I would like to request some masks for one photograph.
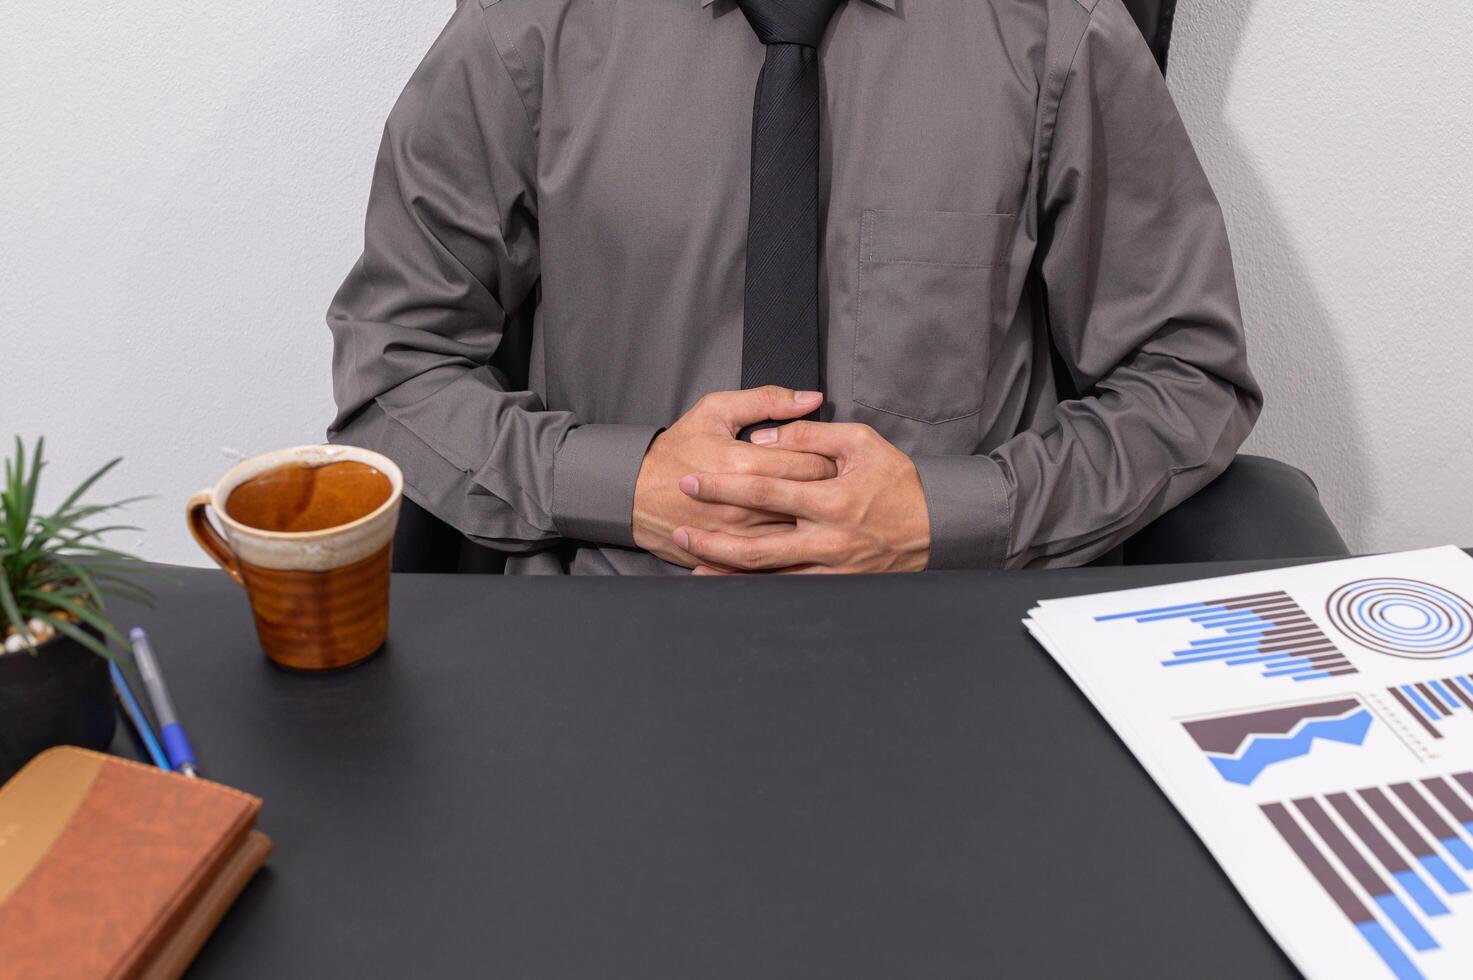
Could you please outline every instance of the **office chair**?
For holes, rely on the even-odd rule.
[[[1145,564],[1343,556],[1349,553],[1346,544],[1322,505],[1313,481],[1303,472],[1284,463],[1261,456],[1239,455],[1213,483],[1159,518],[1098,561],[1111,564]],[[506,555],[468,540],[458,531],[406,498],[394,544],[394,571],[499,573],[504,570]],[[1145,37],[1161,71],[1165,73],[1177,0],[1122,0]],[[1069,373],[1061,368],[1055,375],[1066,382]]]
[[[1284,463],[1261,456],[1239,455],[1214,482],[1134,535],[1121,547],[1119,557],[1125,564],[1347,556],[1346,543],[1322,505],[1313,481],[1303,472]],[[1161,71],[1165,75],[1177,0],[1122,0],[1145,38]]]

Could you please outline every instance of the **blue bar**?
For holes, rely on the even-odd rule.
[[[1473,681],[1471,681],[1466,677],[1458,677],[1454,679],[1459,687],[1460,687],[1471,696],[1473,696]]]
[[[1434,855],[1419,856],[1419,861],[1428,872],[1431,877],[1449,894],[1458,894],[1465,893],[1470,890],[1468,885],[1462,881],[1440,856]]]
[[[1321,670],[1317,670],[1311,673],[1306,673],[1293,676],[1292,679],[1297,682],[1307,680],[1318,679],[1333,676],[1327,671]]]
[[[1442,680],[1432,680],[1428,684],[1435,689],[1446,701],[1455,710],[1461,706],[1461,702],[1444,684]]]
[[[1189,645],[1196,647],[1217,644],[1232,641],[1244,640],[1246,638],[1239,636],[1218,636],[1189,641]]]
[[[1287,666],[1264,671],[1262,676],[1269,677],[1312,671],[1320,669],[1309,664],[1308,658],[1297,657],[1290,662],[1295,666]]]
[[[1241,655],[1241,651],[1235,650],[1230,650],[1188,657],[1179,657],[1161,662],[1163,666],[1173,666],[1187,664],[1192,664],[1224,659]]]
[[[1251,638],[1232,637],[1228,638],[1216,638],[1209,643],[1195,644],[1190,649],[1175,651],[1173,652],[1180,655],[1202,653],[1220,650],[1256,648],[1262,644],[1260,638]]]
[[[1236,623],[1265,622],[1254,613],[1236,610],[1225,613],[1208,613],[1190,617],[1191,621],[1198,623],[1205,628]]]
[[[1355,923],[1358,930],[1396,977],[1400,980],[1425,980],[1424,976],[1413,964],[1379,922],[1373,921]]]
[[[1279,653],[1268,655],[1278,659],[1265,662],[1264,667],[1272,667],[1279,664],[1287,664],[1300,659],[1309,660],[1309,656],[1304,654],[1290,654]],[[1327,654],[1316,654],[1318,655],[1329,655]]]
[[[1378,906],[1408,941],[1415,950],[1422,952],[1440,948],[1436,941],[1425,928],[1395,895],[1389,893],[1383,895],[1373,896]]]
[[[1473,848],[1460,838],[1455,837],[1440,840],[1443,845],[1454,857],[1465,870],[1473,870]]]
[[[1227,661],[1228,665],[1235,665],[1259,662],[1272,663],[1276,661],[1286,662],[1296,655],[1274,652],[1250,656],[1246,656]]]
[[[1444,715],[1440,710],[1428,703],[1412,685],[1403,685],[1400,689],[1409,697],[1428,718],[1434,721],[1441,719]]]
[[[1257,630],[1261,633],[1269,625],[1268,621],[1261,621],[1261,622],[1243,626],[1234,626],[1223,628],[1224,633],[1237,634],[1245,633],[1253,630]]]
[[[1183,610],[1198,610],[1217,607],[1210,607],[1205,603],[1197,602],[1187,604],[1099,616],[1095,617],[1095,621],[1099,622],[1129,618],[1138,619],[1138,621],[1148,621],[1141,618],[1155,614],[1170,613]],[[1153,616],[1153,618],[1173,618],[1169,616]]]
[[[1394,879],[1421,909],[1429,916],[1439,916],[1449,914],[1449,909],[1417,874],[1409,869],[1393,873]]]

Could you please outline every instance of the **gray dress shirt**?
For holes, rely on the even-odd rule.
[[[915,460],[930,512],[933,568],[1066,565],[1088,562],[1206,484],[1227,465],[1254,422],[1262,400],[1248,367],[1230,251],[1220,209],[1144,40],[1118,0],[848,0],[831,22],[823,48],[822,245],[823,419],[866,422]],[[371,188],[364,252],[329,309],[337,413],[329,438],[378,449],[402,465],[409,496],[477,541],[512,552],[512,572],[677,573],[681,570],[633,547],[630,521],[636,476],[649,441],[707,392],[739,388],[753,94],[765,51],[731,0],[463,0],[390,113]]]

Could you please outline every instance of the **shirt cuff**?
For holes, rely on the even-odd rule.
[[[624,424],[587,424],[575,427],[568,432],[555,456],[553,482],[552,517],[558,531],[564,538],[633,547],[632,516],[637,479],[646,450],[660,429],[656,426]]]
[[[986,455],[972,456],[925,456],[912,458],[921,482],[929,513],[931,540],[928,570],[950,570],[1002,568],[1006,560],[1011,526],[1011,512],[1006,478],[999,463]]]

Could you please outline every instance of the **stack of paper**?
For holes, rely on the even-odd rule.
[[[1043,602],[1031,611],[1025,625],[1082,689],[1209,847],[1260,919],[1302,971],[1312,977],[1473,977],[1473,560],[1455,548],[1440,548]]]

